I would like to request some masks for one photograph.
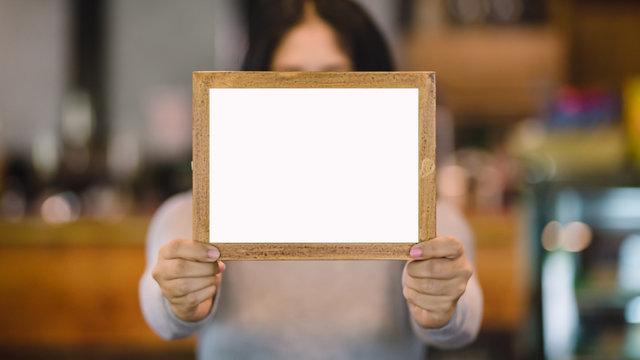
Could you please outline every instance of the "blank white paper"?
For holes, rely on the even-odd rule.
[[[295,243],[308,242],[345,243],[409,243],[418,241],[418,124],[419,118],[418,89],[379,88],[353,89],[217,89],[210,89],[210,241],[216,243]]]

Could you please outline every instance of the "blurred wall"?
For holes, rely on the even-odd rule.
[[[171,160],[173,154],[189,150],[190,126],[182,127],[176,123],[190,118],[190,106],[191,72],[195,70],[238,70],[247,45],[238,1],[229,0],[191,0],[184,2],[165,0],[105,1],[106,17],[106,80],[107,126],[111,147],[127,148],[142,158]],[[61,106],[64,95],[70,88],[71,60],[72,25],[73,2],[68,0],[0,0],[0,146],[12,154],[29,155],[33,143],[49,137],[54,143],[59,129]],[[371,13],[392,45],[397,60],[401,64],[397,26],[397,7],[393,0],[357,0]],[[158,112],[173,113],[172,119],[154,119]],[[158,121],[171,122],[162,126],[174,131],[158,132]],[[154,108],[154,104],[168,102],[172,104],[165,108]]]
[[[108,52],[107,89],[111,134],[115,142],[112,146],[121,146],[129,140],[142,146],[141,153],[161,157],[169,151],[169,158],[173,153],[190,149],[190,145],[191,79],[192,70],[210,70],[214,62],[214,17],[218,7],[215,2],[207,0],[192,0],[187,3],[168,0],[116,0],[108,3],[107,25],[109,36],[107,43]],[[169,111],[173,113],[173,119],[157,120],[157,114],[163,109],[153,109],[154,103],[167,102],[171,103]],[[160,138],[164,133],[154,126],[154,121],[167,121],[174,131],[165,144]],[[175,123],[183,120],[187,121],[184,127]],[[173,146],[179,149],[166,149]]]
[[[3,145],[14,154],[28,155],[33,142],[56,131],[60,114],[60,105],[67,86],[69,68],[68,60],[70,37],[70,5],[68,0],[0,0],[0,154]]]

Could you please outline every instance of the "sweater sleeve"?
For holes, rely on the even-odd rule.
[[[220,288],[214,299],[214,303],[210,312],[203,320],[196,322],[187,322],[177,317],[171,310],[168,300],[164,297],[158,284],[152,277],[151,273],[157,261],[159,249],[165,244],[176,238],[192,239],[192,193],[182,193],[174,196],[166,201],[158,210],[153,217],[147,234],[145,251],[146,255],[146,267],[139,284],[139,296],[142,313],[149,326],[161,337],[168,340],[187,337],[195,333],[211,321],[218,303]]]
[[[459,348],[472,342],[476,337],[479,331],[482,319],[483,303],[483,296],[475,271],[475,249],[473,236],[465,219],[452,205],[439,202],[437,206],[437,229],[440,234],[448,236],[455,236],[464,244],[466,256],[474,269],[474,273],[468,282],[466,291],[458,301],[453,317],[445,326],[435,329],[424,329],[411,317],[412,328],[417,337],[422,340],[425,344],[444,349]]]

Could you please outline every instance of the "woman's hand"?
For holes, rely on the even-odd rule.
[[[185,321],[198,321],[206,317],[210,310],[213,302],[213,298],[222,279],[222,272],[225,268],[225,264],[218,260],[220,253],[215,247],[205,244],[183,239],[175,239],[160,248],[157,262],[152,272],[152,276],[159,284],[163,294],[168,300],[175,315]]]
[[[466,290],[467,283],[472,274],[472,268],[466,257],[464,247],[456,237],[438,237],[431,240],[422,242],[412,247],[410,254],[413,259],[407,262],[402,275],[403,294],[408,303],[411,313],[418,324],[424,328],[439,328],[447,324],[453,316],[458,300]]]

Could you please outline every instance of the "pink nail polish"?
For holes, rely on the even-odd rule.
[[[220,255],[219,251],[215,249],[212,249],[208,250],[208,257],[212,259],[217,259]]]
[[[410,256],[413,258],[419,258],[422,254],[422,253],[421,249],[417,247],[412,247],[410,251]]]

